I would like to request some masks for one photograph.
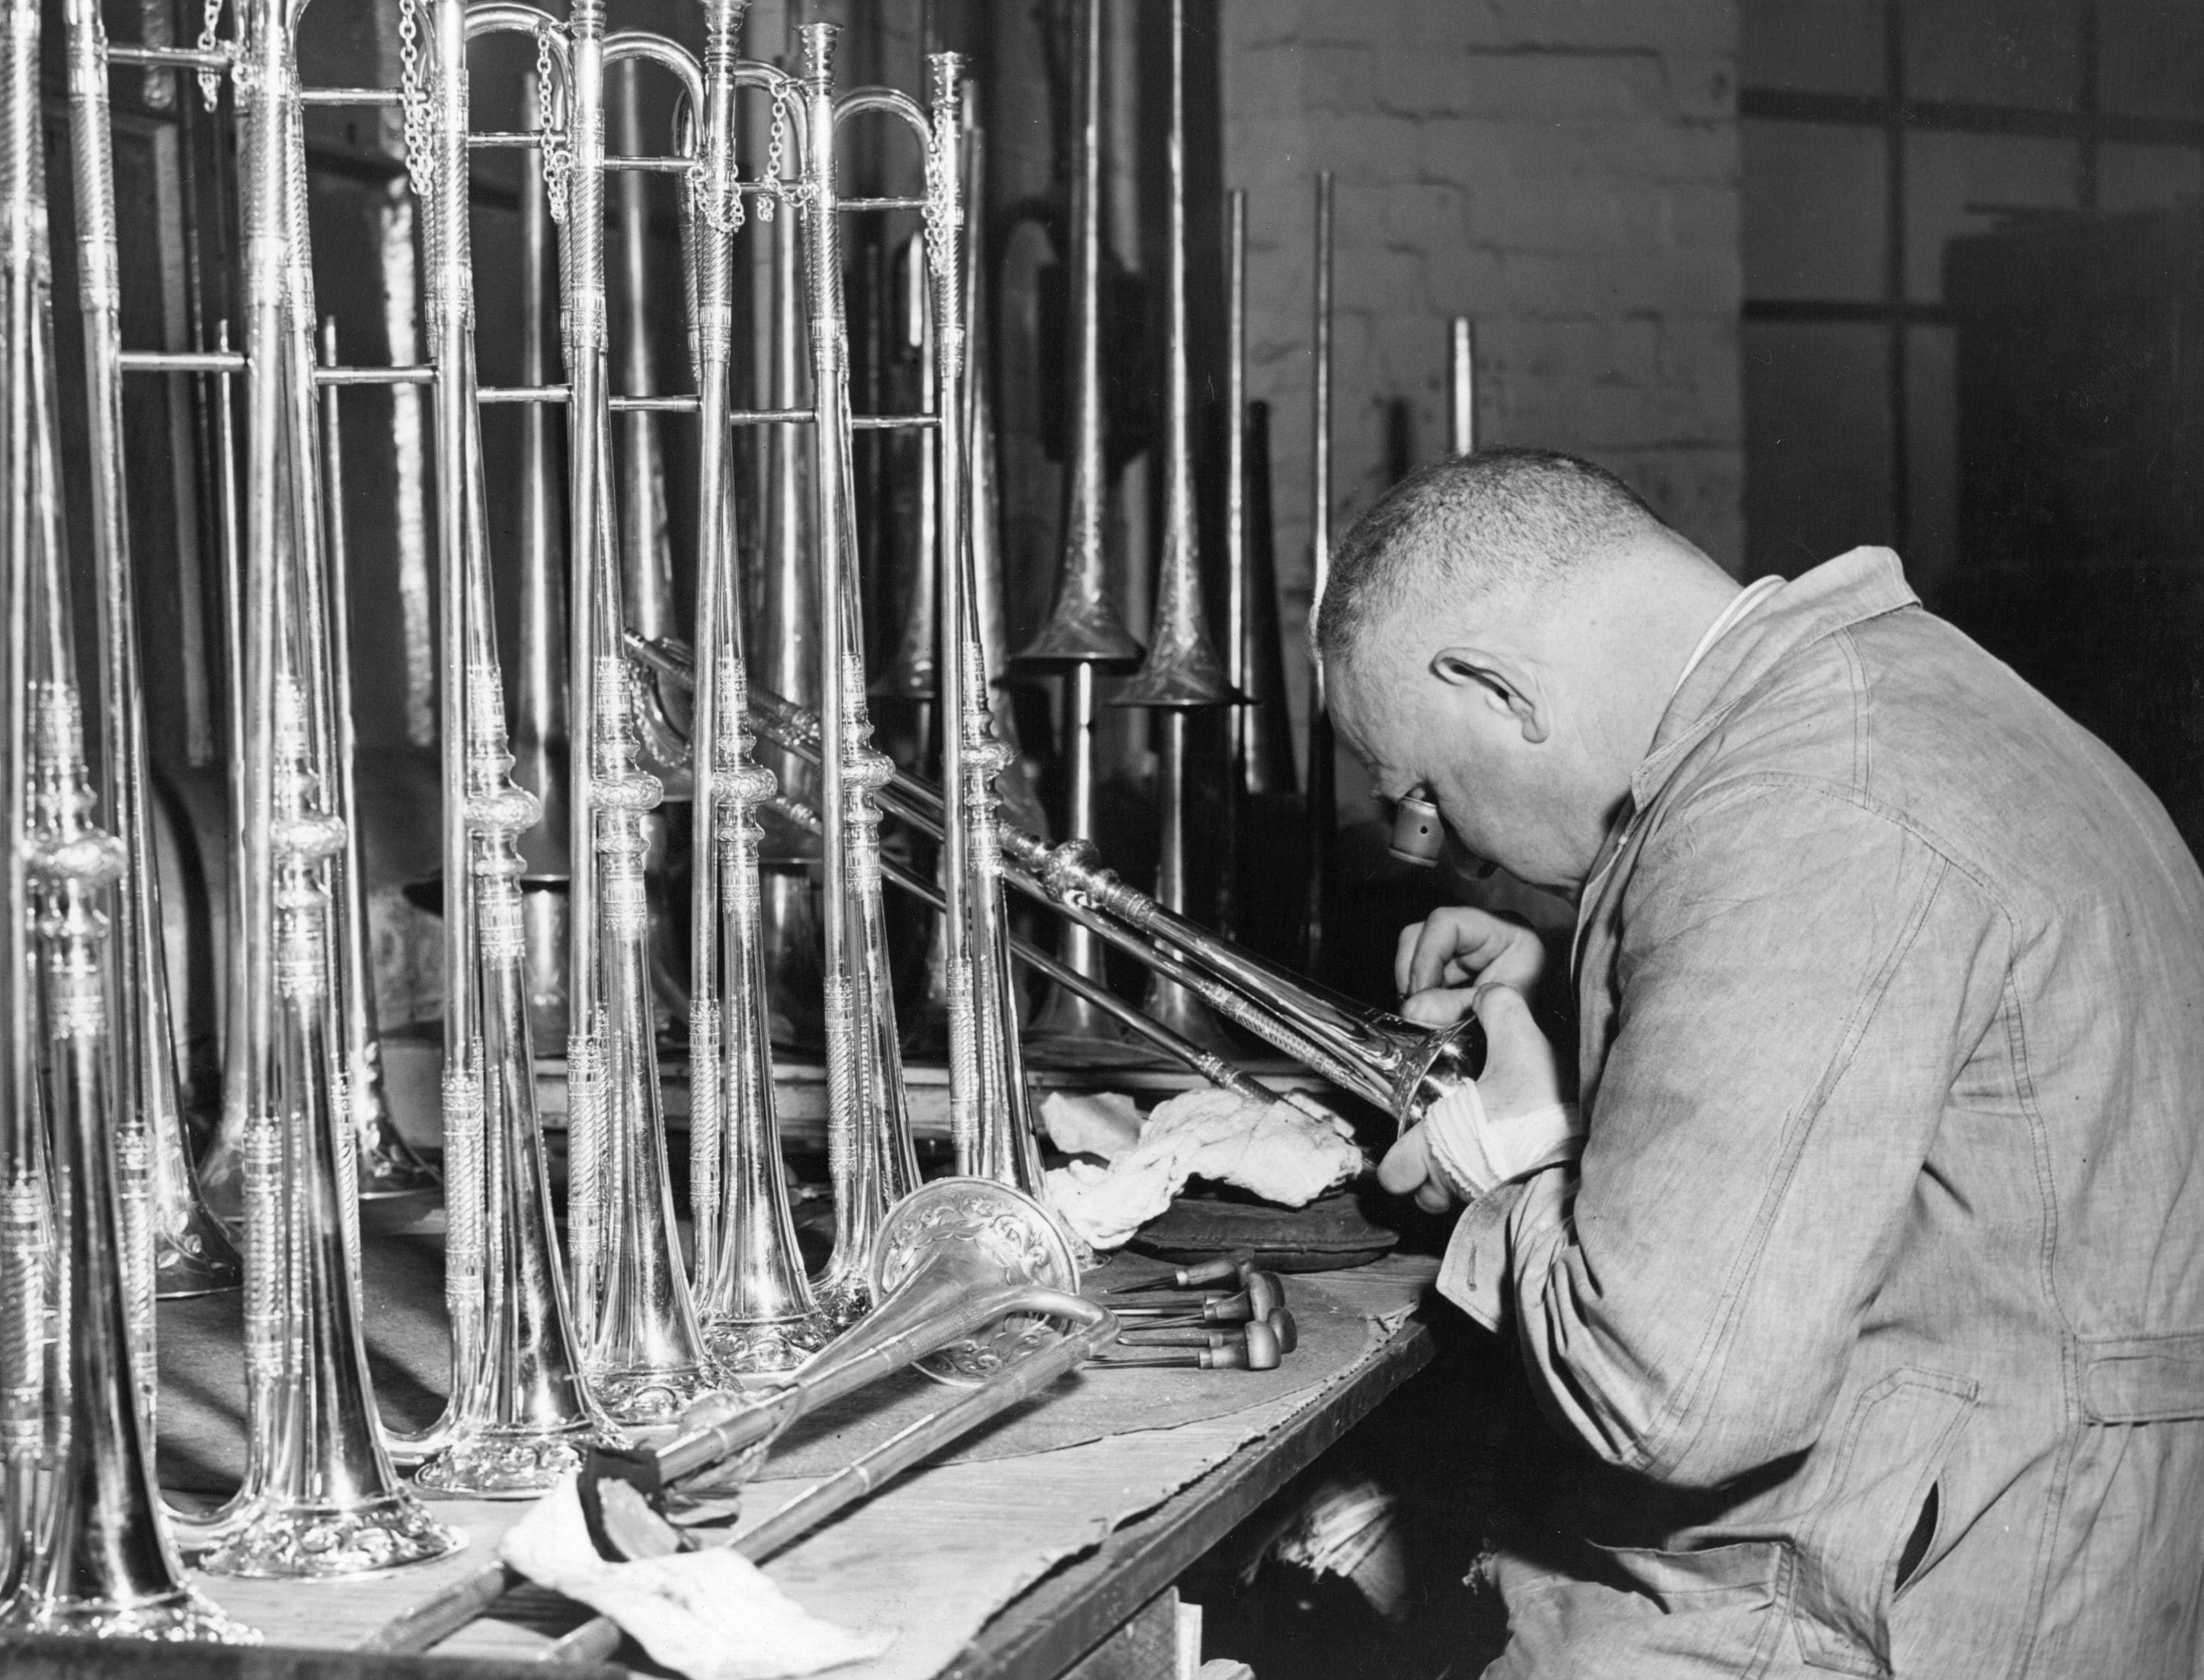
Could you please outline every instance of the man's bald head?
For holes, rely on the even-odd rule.
[[[1555,452],[1496,448],[1430,464],[1405,478],[1360,517],[1334,553],[1315,627],[1316,648],[1328,665],[1341,660],[1391,613],[1419,603],[1462,599],[1564,583],[1594,567],[1601,557],[1647,537],[1674,539],[1673,534],[1621,479],[1591,462]]]

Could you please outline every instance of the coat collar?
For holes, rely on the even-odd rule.
[[[1573,982],[1577,974],[1593,905],[1600,899],[1637,823],[1692,750],[1705,739],[1779,662],[1795,650],[1848,626],[1919,602],[1905,581],[1899,557],[1888,549],[1862,547],[1826,562],[1785,585],[1710,645],[1673,696],[1658,727],[1652,747],[1631,779],[1631,798],[1612,827],[1579,899],[1570,955]]]
[[[1862,547],[1826,562],[1790,582],[1718,639],[1672,697],[1650,751],[1631,779],[1632,806],[1641,812],[1655,799],[1681,762],[1780,662],[1795,651],[1846,627],[1900,608],[1919,604],[1896,554],[1886,548]]]

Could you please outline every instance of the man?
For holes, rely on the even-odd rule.
[[[1543,961],[1533,937],[1473,910],[1443,911],[1402,938],[1406,1008],[1427,1023],[1477,1011],[1490,1044],[1477,1098],[1448,1105],[1393,1149],[1383,1179],[1431,1206],[1470,1198],[1446,1254],[1441,1288],[1474,1319],[1514,1335],[1543,1409],[1585,1462],[1555,1523],[1579,1537],[1555,1558],[1502,1557],[1511,1641],[1493,1676],[1918,1675],[1944,1680],[2191,1675],[2204,1571],[2204,881],[2158,802],[2107,750],[1915,598],[1887,550],[1857,549],[1789,583],[1745,591],[1605,472],[1558,454],[1491,450],[1420,471],[1370,510],[1336,555],[1317,629],[1339,730],[1390,798],[1427,787],[1459,843],[1528,882],[1575,898],[1576,1110],[1523,999]]]

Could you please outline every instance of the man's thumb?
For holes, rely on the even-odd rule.
[[[1512,986],[1495,982],[1478,987],[1472,998],[1472,1007],[1490,1042],[1496,1043],[1526,1034],[1542,1039],[1526,998]]]

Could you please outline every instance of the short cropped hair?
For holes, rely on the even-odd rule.
[[[1357,520],[1332,555],[1326,586],[1318,608],[1313,639],[1321,657],[1335,662],[1413,590],[1439,586],[1465,596],[1562,579],[1622,541],[1668,529],[1639,496],[1614,474],[1591,462],[1560,453],[1526,448],[1490,448],[1426,465],[1393,486]]]

